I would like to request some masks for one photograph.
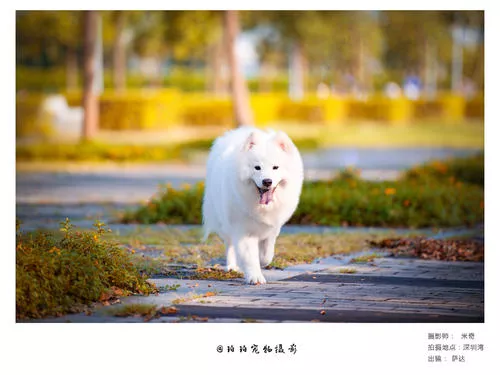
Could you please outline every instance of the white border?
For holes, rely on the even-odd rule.
[[[156,373],[272,373],[342,372],[357,373],[362,371],[388,374],[415,373],[442,373],[449,370],[459,374],[482,369],[485,374],[494,373],[493,354],[499,353],[498,338],[494,336],[498,311],[498,266],[500,243],[495,235],[499,225],[495,220],[500,189],[496,172],[498,130],[500,123],[496,109],[498,100],[498,69],[499,65],[497,39],[500,34],[498,14],[489,1],[423,1],[408,3],[382,1],[372,2],[328,2],[311,0],[307,2],[308,9],[371,9],[375,7],[382,9],[486,9],[486,77],[486,216],[486,323],[473,325],[461,324],[204,324],[141,324],[135,325],[113,324],[84,325],[44,324],[14,324],[15,279],[14,272],[14,219],[15,215],[14,160],[15,145],[14,118],[15,66],[14,9],[1,9],[0,14],[3,31],[1,36],[3,56],[1,60],[2,122],[0,140],[2,144],[2,250],[4,254],[1,274],[2,280],[1,337],[4,348],[0,365],[3,373],[64,374],[94,373],[145,374],[152,371]],[[465,364],[445,365],[426,363],[427,332],[445,332],[456,333],[462,331],[475,333],[486,346],[486,353],[480,353]],[[250,344],[255,343],[271,345],[297,343],[298,351],[295,357],[286,353],[285,358],[246,355],[216,353],[215,348],[218,344]],[[167,3],[143,1],[119,3],[121,9],[160,9],[165,7],[183,9],[203,9],[209,4],[211,9],[235,8],[236,3],[227,1]],[[115,4],[91,0],[78,4],[59,1],[29,2],[25,1],[14,4],[19,9],[81,9],[81,5],[95,9],[115,8]],[[260,1],[237,3],[238,9],[287,9],[292,4]]]

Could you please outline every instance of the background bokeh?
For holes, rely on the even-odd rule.
[[[231,82],[233,69],[227,46],[229,38],[223,11],[100,11],[95,13],[93,51],[91,55],[94,72],[92,90],[98,101],[99,115],[95,129],[86,136],[87,140],[108,144],[178,143],[193,140],[209,141],[226,129],[239,124],[236,106],[250,107],[251,121],[258,126],[284,128],[296,139],[304,138],[325,146],[403,145],[425,146],[482,147],[484,68],[484,13],[480,11],[236,11],[239,27],[234,43],[235,63],[248,94],[239,103]],[[72,144],[82,139],[85,50],[85,11],[18,11],[16,15],[16,97],[18,145],[30,145],[32,150],[39,149],[35,156],[18,149],[18,158],[67,158],[39,148],[45,143]],[[129,156],[114,157],[135,159],[132,151]],[[395,130],[404,124],[406,131]],[[167,154],[156,159],[169,159]],[[374,134],[374,125],[381,131]]]

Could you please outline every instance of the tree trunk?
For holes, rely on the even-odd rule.
[[[462,44],[463,28],[461,24],[456,24],[453,28],[453,33],[452,56],[452,90],[454,93],[458,93],[462,92],[462,88],[463,82],[462,83],[463,67],[463,51]]]
[[[425,42],[424,71],[424,92],[426,97],[432,99],[435,97],[437,90],[437,67],[436,46],[430,38],[426,38]]]
[[[113,44],[113,77],[114,87],[116,91],[121,91],[125,90],[126,86],[126,51],[124,37],[124,33],[126,22],[126,13],[123,11],[116,11],[115,28],[115,38]]]
[[[263,93],[267,93],[272,91],[271,88],[271,79],[272,81],[271,73],[271,69],[270,64],[265,61],[261,63],[259,78],[259,92]]]
[[[66,87],[67,91],[72,91],[77,90],[78,86],[78,69],[77,56],[76,51],[72,48],[68,47],[66,50]]]
[[[253,124],[253,114],[250,105],[249,95],[245,80],[239,68],[235,48],[235,41],[239,33],[238,12],[229,10],[224,12],[224,23],[225,41],[229,68],[230,72],[233,109],[237,126]]]
[[[474,62],[472,77],[474,81],[478,86],[479,91],[484,89],[484,45],[480,45],[482,46],[477,46],[477,51],[475,55]]]
[[[99,116],[98,99],[94,87],[96,65],[95,62],[96,38],[97,34],[97,11],[84,11],[84,50],[83,65],[84,69],[83,80],[83,108],[84,112],[83,119],[82,136],[83,140],[90,140],[96,134],[98,127]]]
[[[356,37],[358,46],[357,62],[356,81],[356,86],[359,94],[365,95],[367,87],[366,73],[365,62],[366,58],[365,53],[365,46],[364,41],[358,26],[356,33]]]
[[[209,59],[207,72],[207,80],[208,84],[207,91],[211,92],[216,96],[222,96],[227,94],[226,80],[225,80],[223,67],[225,59],[224,48],[224,44],[222,39],[212,44],[209,48]]]
[[[289,72],[289,94],[292,99],[297,100],[301,100],[304,95],[305,69],[304,70],[305,60],[302,47],[299,43],[294,43],[292,47]]]

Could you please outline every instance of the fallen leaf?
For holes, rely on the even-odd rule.
[[[320,313],[321,315],[325,315],[326,314],[325,310],[322,310]]]

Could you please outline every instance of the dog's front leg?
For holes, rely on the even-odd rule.
[[[259,253],[259,240],[255,237],[251,237],[245,236],[243,237],[236,237],[232,239],[233,245],[234,243],[237,262],[244,274],[246,283],[251,284],[262,284],[267,283],[260,268]]]
[[[275,249],[275,244],[278,233],[274,233],[265,239],[259,241],[259,252],[260,266],[263,268],[270,264],[273,260]]]

